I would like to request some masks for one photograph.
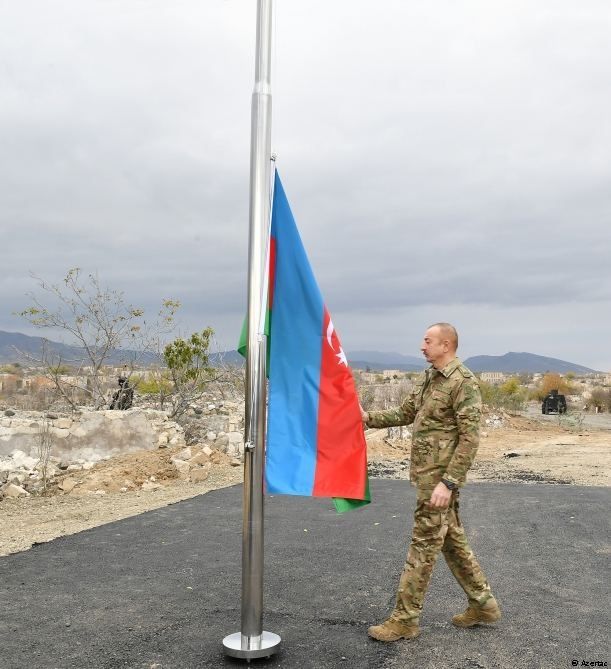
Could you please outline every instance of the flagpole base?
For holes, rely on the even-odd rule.
[[[245,636],[240,633],[234,633],[227,636],[223,639],[224,652],[227,656],[249,660],[259,658],[270,657],[279,650],[281,643],[281,636],[264,630],[261,635],[251,637]]]

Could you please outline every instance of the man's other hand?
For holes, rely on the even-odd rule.
[[[361,421],[362,419],[363,423],[366,423],[369,417],[368,414],[368,412],[364,411],[364,410],[360,403],[359,402],[359,406],[361,414]]]
[[[430,507],[437,508],[444,508],[448,506],[452,493],[441,481],[436,486],[433,491],[429,504]]]

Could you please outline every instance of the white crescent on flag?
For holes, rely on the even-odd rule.
[[[332,336],[334,332],[334,327],[331,319],[329,319],[329,323],[327,329],[327,340],[328,344],[335,353],[335,354],[338,359],[338,364],[344,364],[347,368],[347,359],[345,354],[340,344],[339,348],[339,352],[337,353],[333,345]]]

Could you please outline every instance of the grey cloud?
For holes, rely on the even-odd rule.
[[[540,1],[415,4],[392,0],[382,3],[313,0],[302,5],[277,2],[273,71],[273,143],[284,184],[319,282],[343,336],[355,348],[386,348],[414,354],[422,325],[445,314],[458,319],[479,354],[521,349],[611,368],[611,359],[593,330],[610,327],[611,285],[607,259],[611,241],[609,81],[611,10],[606,2]],[[124,290],[131,301],[153,310],[163,296],[181,299],[185,330],[212,324],[231,347],[245,308],[246,288],[250,96],[253,84],[255,4],[236,0],[181,3],[33,1],[2,6],[0,13],[4,36],[0,49],[0,221],[3,238],[0,328],[21,329],[10,313],[32,286],[29,269],[54,280],[76,264]]]

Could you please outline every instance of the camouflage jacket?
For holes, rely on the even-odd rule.
[[[420,488],[432,488],[443,478],[461,485],[465,482],[467,473],[473,462],[479,443],[481,396],[478,383],[471,371],[456,358],[439,371],[431,366],[419,377],[400,407],[384,411],[369,412],[368,426],[377,428],[413,424],[410,473],[410,480]]]

